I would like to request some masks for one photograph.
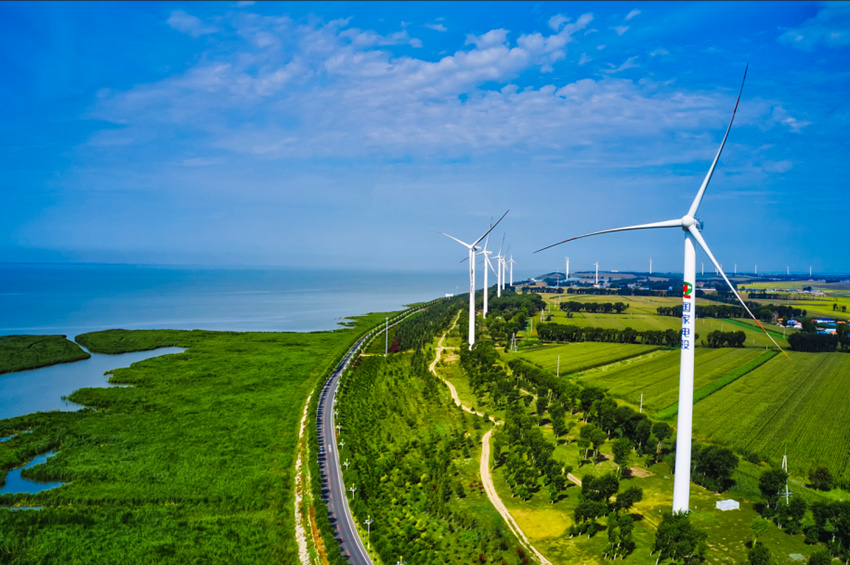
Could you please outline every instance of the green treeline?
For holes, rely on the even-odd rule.
[[[711,348],[730,347],[744,347],[746,340],[746,336],[745,332],[741,331],[721,332],[723,331],[712,331],[707,336],[704,344]]]
[[[819,352],[850,351],[850,331],[847,324],[838,324],[836,334],[831,334],[802,331],[792,334],[788,338],[789,345],[794,351],[813,352]]]
[[[402,351],[422,349],[425,345],[429,343],[446,328],[448,327],[463,301],[463,297],[456,297],[451,299],[440,300],[428,307],[427,311],[413,316],[397,326],[395,332],[397,339],[395,351]]]
[[[11,372],[27,370],[56,364],[76,361],[89,358],[90,354],[86,352],[75,343],[66,339],[65,335],[13,335],[11,336],[0,336],[0,374]]]
[[[570,301],[561,304],[560,309],[566,312],[579,312],[584,311],[590,313],[613,313],[620,314],[629,308],[630,305],[622,302],[608,303],[584,302]]]
[[[345,447],[340,450],[341,459],[350,463],[344,474],[346,488],[357,487],[348,500],[358,523],[372,517],[370,543],[386,564],[402,558],[410,563],[469,563],[473,560],[484,562],[516,559],[516,543],[503,528],[501,519],[489,505],[477,475],[477,459],[472,455],[480,444],[480,425],[477,417],[468,416],[442,397],[439,380],[427,370],[428,358],[423,350],[386,357],[363,357],[343,382],[339,404],[340,437],[345,440]]]
[[[537,326],[538,337],[541,341],[556,342],[581,342],[585,341],[633,344],[638,343],[649,345],[659,345],[673,347],[679,346],[681,342],[680,333],[674,330],[653,330],[639,331],[629,327],[623,329],[575,326],[555,323],[542,323]]]
[[[771,322],[779,318],[788,319],[796,317],[805,316],[807,311],[783,305],[776,305],[772,304],[764,305],[754,302],[746,302],[747,306],[760,321]],[[749,314],[743,307],[737,304],[718,304],[696,305],[697,318],[750,318]],[[663,316],[682,317],[682,304],[680,304],[673,306],[662,306],[657,308],[657,314]]]

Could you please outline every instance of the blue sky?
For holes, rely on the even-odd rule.
[[[0,3],[0,192],[0,261],[78,261],[180,264],[324,266],[447,270],[456,268],[464,250],[436,230],[471,240],[486,229],[491,217],[512,210],[494,234],[510,243],[520,277],[560,268],[569,254],[572,269],[646,269],[651,255],[656,270],[682,271],[682,235],[673,229],[590,238],[532,256],[531,251],[570,236],[605,228],[677,218],[685,213],[720,143],[747,63],[750,69],[735,124],[700,211],[706,241],[727,269],[785,271],[849,272],[847,240],[850,64],[850,3],[477,3]]]

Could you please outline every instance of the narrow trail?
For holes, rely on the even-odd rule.
[[[306,455],[306,445],[305,436],[309,410],[310,401],[312,397],[312,392],[306,402],[301,421],[299,436],[299,449],[296,461],[295,474],[295,499],[294,503],[295,517],[296,540],[298,545],[299,560],[302,565],[310,565],[310,559],[307,541],[307,533],[304,522],[304,517],[301,512],[301,506],[304,495],[304,483],[301,471]],[[310,482],[307,477],[306,482]]]
[[[503,518],[519,541],[531,552],[542,565],[553,565],[530,542],[500,498],[493,483],[490,468],[490,439],[495,428],[486,432],[482,438],[482,449],[480,463],[480,474],[483,486],[490,502]],[[439,375],[436,370],[436,366],[439,362],[443,351],[447,349],[457,349],[443,346],[446,335],[455,327],[460,315],[460,311],[449,329],[441,337],[437,346],[435,359],[430,365],[428,370],[448,386],[454,403],[464,411],[484,417],[483,414],[465,405],[460,399],[455,387],[450,382]],[[490,416],[490,420],[497,426],[503,423]]]

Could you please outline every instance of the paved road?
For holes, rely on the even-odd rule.
[[[357,532],[348,506],[339,457],[339,448],[336,438],[334,411],[335,398],[341,374],[349,364],[365,340],[365,336],[355,344],[331,375],[321,393],[317,410],[317,426],[319,449],[319,464],[324,485],[323,493],[330,512],[331,525],[337,528],[336,537],[340,543],[343,553],[348,556],[350,562],[355,565],[372,565],[372,562]]]
[[[336,437],[334,406],[340,377],[369,336],[364,336],[352,347],[336,368],[326,383],[320,395],[317,410],[317,431],[319,448],[319,465],[324,486],[323,493],[330,512],[331,525],[337,529],[336,537],[340,544],[342,551],[353,565],[372,565],[372,562],[357,532],[347,501],[347,488],[344,483],[338,444]],[[405,318],[424,309],[405,315]],[[396,322],[388,327],[396,326]]]

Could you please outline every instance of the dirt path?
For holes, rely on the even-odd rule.
[[[300,509],[303,497],[304,484],[301,469],[305,463],[306,453],[306,446],[305,435],[310,402],[312,394],[307,399],[301,421],[299,437],[299,449],[296,461],[295,474],[295,501],[294,503],[296,538],[299,550],[299,560],[302,565],[310,565],[310,559],[307,541],[307,534],[304,522],[304,518]],[[309,478],[305,481],[309,483]]]
[[[522,545],[533,554],[542,565],[553,565],[530,542],[500,498],[494,486],[489,466],[490,454],[490,439],[494,429],[489,429],[482,438],[482,450],[480,462],[480,474],[483,486],[490,502],[503,518]],[[456,348],[448,348],[443,346],[446,335],[456,324],[460,314],[459,312],[451,327],[440,339],[437,346],[435,359],[428,368],[431,372],[449,387],[450,393],[455,404],[465,411],[483,417],[483,414],[465,405],[460,399],[455,387],[450,382],[439,375],[436,370],[436,365],[440,361],[443,350]],[[490,420],[497,426],[503,424],[490,415]]]

